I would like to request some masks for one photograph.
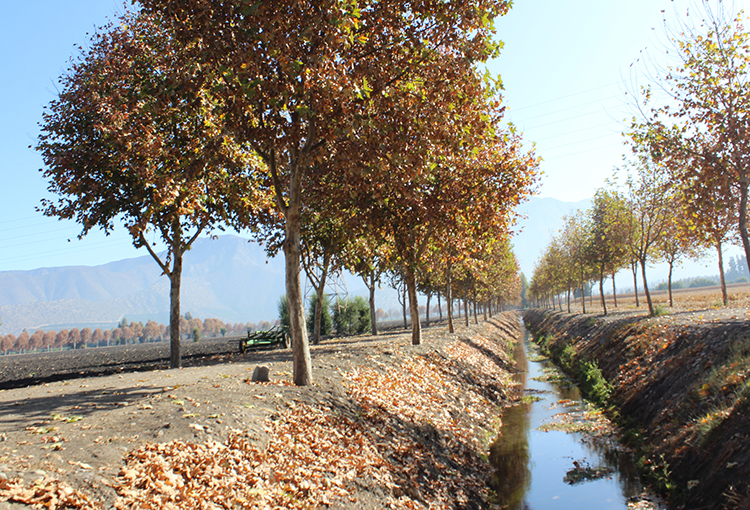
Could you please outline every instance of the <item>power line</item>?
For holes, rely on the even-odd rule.
[[[612,125],[612,122],[606,122],[608,123],[599,124],[595,126],[592,126],[572,131],[561,132],[558,134],[539,139],[535,139],[534,142],[539,143],[537,142],[553,139],[562,137],[577,133]]]
[[[514,111],[518,111],[531,108],[573,97],[583,94],[585,94],[606,88],[608,88],[614,85],[619,85],[623,82],[619,81],[610,84],[597,87],[574,93],[545,101],[531,105],[524,106],[519,108],[514,108],[510,107],[509,110]]]
[[[526,118],[524,121],[535,120],[533,119],[541,118],[559,113],[582,108],[594,104],[600,103],[614,99],[614,97],[609,97],[605,98],[599,99],[585,103],[575,105],[557,110],[545,112],[545,113]]]
[[[621,146],[621,144],[611,144],[584,150],[573,153],[565,154],[548,158],[543,158],[544,162],[551,161],[571,156],[578,155],[589,152],[593,152],[599,150],[612,147]]]
[[[569,147],[575,145],[605,138],[610,137],[614,135],[614,133],[607,134],[591,138],[585,140],[581,140],[562,145],[557,145],[559,146],[543,149],[549,151]]]
[[[7,264],[23,260],[36,260],[48,258],[53,255],[67,254],[71,254],[83,252],[92,252],[91,247],[101,247],[105,244],[109,248],[119,247],[132,244],[120,241],[115,242],[109,241],[103,241],[96,243],[92,243],[86,246],[79,247],[68,249],[61,249],[42,252],[35,256],[17,256],[4,259],[0,259],[0,264]]]

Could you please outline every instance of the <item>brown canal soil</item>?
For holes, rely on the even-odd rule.
[[[291,353],[283,349],[238,353],[236,339],[187,354],[185,369],[167,370],[162,355],[118,351],[3,360],[0,399],[0,502],[0,508],[24,508],[30,504],[52,508],[491,508],[488,481],[492,474],[485,460],[488,446],[500,427],[499,408],[509,403],[512,363],[508,355],[519,329],[519,314],[510,312],[448,335],[445,325],[425,329],[422,346],[412,346],[407,332],[333,339],[312,347],[315,385],[300,388],[291,384]],[[270,368],[271,382],[251,382],[251,376],[257,365]]]
[[[559,353],[567,346],[572,346],[576,362],[595,360],[605,378],[613,387],[611,401],[619,414],[619,420],[631,429],[629,436],[631,443],[641,448],[643,469],[669,494],[671,508],[702,509],[750,509],[750,365],[750,327],[746,309],[708,308],[649,318],[644,312],[628,312],[603,315],[568,314],[546,310],[529,310],[524,313],[524,319],[529,329],[537,335],[547,335],[551,351]]]

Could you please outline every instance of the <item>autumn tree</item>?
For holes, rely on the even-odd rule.
[[[566,264],[568,272],[572,275],[571,279],[577,283],[581,298],[582,312],[586,314],[585,297],[586,283],[593,279],[595,272],[588,251],[592,241],[592,233],[591,224],[587,215],[580,211],[564,217],[564,225],[561,231],[561,242],[566,254]]]
[[[226,97],[232,99],[229,111],[236,126],[236,133],[245,137],[266,165],[278,212],[284,217],[283,247],[286,264],[286,294],[289,301],[294,380],[299,386],[313,383],[300,280],[302,215],[303,206],[318,195],[310,191],[327,176],[363,167],[363,153],[352,151],[351,140],[373,123],[386,129],[370,115],[362,115],[375,99],[385,98],[393,86],[404,87],[426,81],[439,81],[450,87],[456,63],[468,68],[497,54],[492,19],[509,8],[505,0],[448,1],[438,4],[367,0],[355,3],[343,0],[289,2],[281,0],[251,4],[238,0],[210,4],[197,0],[142,0],[145,10],[160,12],[168,18],[185,44],[202,41],[193,45],[197,61],[210,65]],[[331,159],[348,163],[344,166],[333,165]]]
[[[166,28],[147,15],[128,14],[95,34],[88,47],[62,77],[59,97],[50,104],[44,115],[38,147],[45,163],[43,174],[57,200],[43,200],[42,210],[46,215],[75,220],[83,226],[81,237],[97,226],[109,234],[121,220],[138,248],[144,246],[170,280],[170,311],[171,367],[181,366],[179,330],[180,291],[183,256],[199,235],[236,216],[233,211],[250,212],[253,194],[247,175],[254,161],[224,130],[220,105],[198,62],[184,54],[183,48]],[[157,253],[156,239],[167,245],[163,256]]]
[[[92,340],[95,346],[101,346],[101,342],[105,340],[105,336],[103,332],[100,328],[97,328],[93,331],[92,336]]]
[[[91,341],[93,334],[92,330],[88,327],[85,328],[80,331],[81,337],[81,342],[83,347],[86,348]]]
[[[674,195],[674,191],[671,187],[671,183],[667,175],[657,162],[653,161],[647,153],[636,154],[636,160],[626,167],[627,174],[624,195],[627,201],[630,213],[628,238],[631,243],[629,247],[632,259],[637,261],[640,266],[644,288],[650,315],[654,315],[654,308],[647,282],[646,269],[649,260],[656,256],[657,245],[662,236],[673,212],[669,207],[671,203],[670,197]]]
[[[48,352],[55,343],[56,335],[56,331],[51,330],[44,333],[42,344],[44,348],[46,348]]]
[[[697,182],[721,184],[723,207],[736,212],[737,227],[748,261],[750,261],[750,238],[748,234],[748,191],[750,187],[750,139],[747,135],[747,120],[750,109],[750,35],[742,12],[733,15],[725,9],[725,2],[718,2],[712,7],[708,1],[702,1],[703,12],[696,18],[694,10],[675,26],[664,25],[671,43],[665,54],[665,66],[656,70],[654,83],[645,86],[637,96],[638,114],[633,118],[632,133],[634,145],[649,149],[652,158],[668,168],[675,182],[691,186]],[[717,211],[714,197],[697,195],[693,207],[709,218]]]
[[[13,334],[10,334],[3,336],[1,344],[0,342],[0,347],[3,351],[3,354],[7,354],[11,350],[12,350],[15,344],[16,338]]]
[[[74,327],[70,331],[68,337],[68,344],[71,345],[72,349],[76,349],[80,348],[81,339],[80,330]]]
[[[69,335],[69,330],[65,329],[61,329],[57,334],[55,338],[55,347],[59,348],[63,348],[68,343]]]
[[[590,240],[586,248],[588,258],[595,267],[598,279],[601,302],[604,315],[608,314],[604,292],[604,279],[608,276],[612,276],[613,292],[616,304],[616,290],[614,286],[615,274],[627,264],[627,251],[628,247],[627,232],[627,210],[624,200],[615,190],[601,189],[596,192],[590,211],[591,226]]]
[[[391,259],[393,247],[389,239],[380,232],[368,231],[366,230],[348,238],[340,255],[346,269],[355,274],[359,275],[368,289],[371,321],[370,326],[372,335],[378,335],[375,295],[376,290],[380,285],[381,279],[387,269]]]
[[[30,343],[30,336],[26,330],[23,330],[21,334],[16,338],[15,348],[22,353],[29,349]]]
[[[685,225],[683,229],[685,241],[690,249],[690,254],[696,256],[700,249],[715,249],[717,254],[723,305],[728,307],[728,296],[725,277],[723,252],[726,244],[735,244],[738,240],[738,207],[736,202],[727,202],[726,197],[732,195],[733,184],[731,180],[722,175],[694,174],[692,178],[683,183],[682,196],[683,221]]]
[[[42,348],[43,344],[44,334],[44,330],[36,330],[32,335],[30,339],[30,347],[34,350],[38,350]]]

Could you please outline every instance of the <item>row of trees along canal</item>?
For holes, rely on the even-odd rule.
[[[614,275],[622,269],[631,268],[636,290],[639,265],[650,314],[655,314],[646,278],[646,265],[654,260],[669,263],[669,300],[672,307],[672,268],[683,257],[699,257],[705,249],[715,249],[718,255],[723,302],[728,303],[722,253],[723,246],[741,241],[749,261],[750,253],[747,220],[748,188],[750,184],[750,116],[750,36],[745,27],[744,14],[731,15],[719,1],[715,8],[703,1],[703,17],[699,22],[683,21],[674,26],[664,24],[670,42],[664,66],[649,70],[654,82],[637,90],[632,101],[636,112],[627,134],[633,155],[620,171],[624,182],[618,183],[617,174],[607,187],[597,192],[590,210],[567,217],[563,228],[554,238],[537,264],[528,291],[539,301],[551,301],[567,292],[569,309],[571,289],[598,279],[603,310],[607,313],[603,287],[604,279],[611,275],[615,300]]]
[[[300,280],[302,259],[321,267],[317,295],[323,295],[327,270],[343,265],[368,278],[372,289],[386,268],[400,270],[408,289],[413,343],[421,342],[416,295],[418,282],[425,289],[444,289],[450,303],[451,282],[458,275],[470,283],[475,300],[517,294],[517,270],[508,239],[516,205],[529,194],[537,179],[537,159],[522,149],[520,135],[503,126],[498,80],[480,71],[483,63],[497,55],[501,44],[494,39],[493,18],[506,12],[510,3],[503,0],[425,2],[324,0],[312,2],[267,1],[254,4],[238,0],[208,3],[197,0],[142,0],[133,11],[98,31],[61,80],[61,92],[44,113],[39,145],[46,167],[43,172],[56,199],[42,201],[44,214],[78,220],[85,234],[94,227],[109,231],[122,220],[138,247],[145,247],[171,280],[171,366],[180,367],[179,298],[183,254],[199,235],[217,228],[252,229],[272,253],[283,249],[286,262],[286,294],[289,301],[294,383],[305,386],[313,381]],[[164,258],[157,256],[154,239],[167,245]]]

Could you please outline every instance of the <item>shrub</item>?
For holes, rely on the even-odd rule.
[[[672,290],[675,290],[682,289],[686,288],[684,281],[680,280],[676,281],[672,281]],[[668,282],[663,282],[659,284],[658,284],[656,288],[656,290],[663,291],[668,291],[669,287],[668,286]]]
[[[279,300],[278,305],[279,318],[280,324],[288,329],[290,326],[290,317],[289,312],[288,301],[286,295],[282,295]]]
[[[354,305],[356,310],[358,323],[357,324],[356,331],[359,335],[369,330],[371,326],[371,322],[369,302],[360,296],[356,296],[354,300]]]
[[[689,285],[689,288],[696,288],[700,287],[713,286],[719,283],[715,280],[707,278],[700,277],[692,280]]]
[[[199,342],[201,337],[199,328],[197,327],[196,326],[193,330],[192,334],[193,338],[193,342],[197,343],[198,342]]]
[[[333,314],[333,324],[338,334],[362,334],[370,328],[370,312],[368,302],[359,295],[354,299],[344,299],[338,298],[332,306]]]
[[[330,297],[324,294],[322,302],[321,317],[320,332],[321,336],[330,335],[332,328],[332,320],[330,312]],[[317,292],[313,292],[313,294],[309,297],[306,321],[307,328],[310,335],[312,335],[314,330],[314,326],[315,310],[317,302]]]
[[[655,305],[654,308],[654,316],[660,316],[667,315],[669,314],[669,310],[667,307],[660,305]]]

